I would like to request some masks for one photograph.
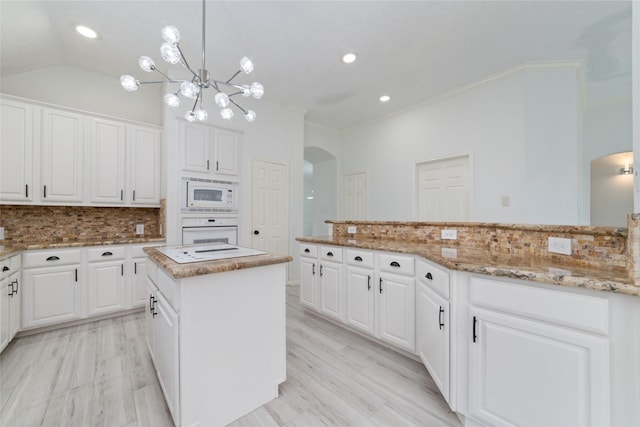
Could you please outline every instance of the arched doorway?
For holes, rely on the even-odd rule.
[[[324,221],[331,219],[337,219],[337,201],[338,197],[337,164],[336,158],[326,150],[316,147],[304,147],[304,178],[303,235],[308,236],[320,236],[328,234],[328,229]]]

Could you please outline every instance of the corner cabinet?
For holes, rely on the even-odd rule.
[[[30,202],[33,198],[34,191],[33,180],[33,130],[34,124],[33,109],[32,105],[2,99],[0,105],[0,200],[5,201]]]

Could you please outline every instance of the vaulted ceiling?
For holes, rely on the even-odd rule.
[[[240,80],[249,83],[256,80],[265,85],[265,98],[277,104],[303,109],[307,120],[335,129],[346,129],[409,107],[464,84],[527,61],[584,60],[588,86],[594,96],[619,96],[631,90],[631,1],[225,1],[208,1],[206,19],[207,68],[220,80],[230,77],[238,68],[239,58],[249,56],[256,65],[255,73]],[[121,74],[133,74],[142,80],[148,76],[138,68],[137,60],[140,55],[150,55],[164,72],[181,73],[176,65],[172,71],[160,60],[161,28],[172,23],[182,32],[181,48],[193,66],[200,62],[202,9],[201,1],[19,1],[1,0],[0,4],[1,24],[1,74],[6,75],[63,64],[80,67],[114,77],[114,90],[121,90],[117,80]],[[97,40],[82,39],[73,29],[77,23],[90,26],[100,34]],[[349,65],[340,62],[345,52],[356,52],[359,60]],[[392,100],[384,105],[377,100],[381,94],[391,94]]]

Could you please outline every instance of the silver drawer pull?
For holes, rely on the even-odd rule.
[[[51,256],[47,258],[46,261],[56,261],[61,259],[57,256]]]

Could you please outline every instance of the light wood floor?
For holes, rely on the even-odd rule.
[[[20,338],[11,343],[0,356],[0,426],[66,426],[147,426],[152,427],[173,426],[148,354],[144,337],[144,315],[140,313]],[[433,382],[421,364],[302,310],[298,301],[298,287],[287,287],[287,381],[280,386],[280,397],[233,423],[232,427],[279,426],[461,426],[442,398]]]

